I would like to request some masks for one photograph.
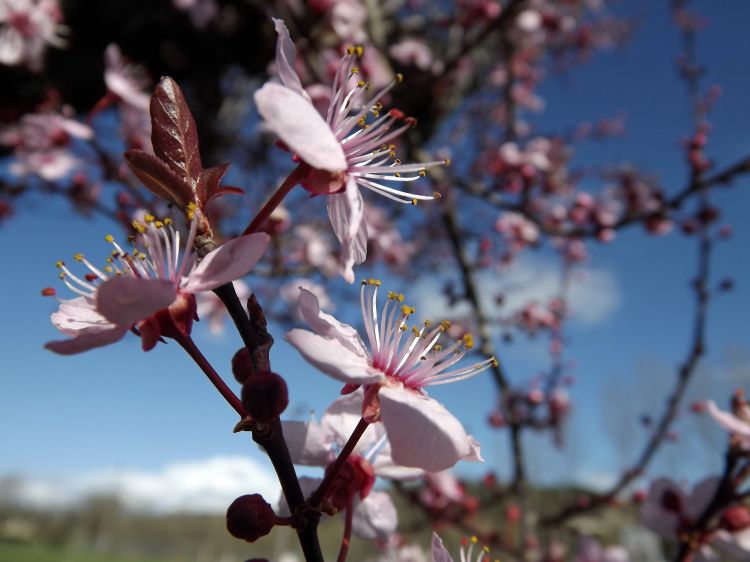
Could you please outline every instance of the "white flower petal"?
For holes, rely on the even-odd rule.
[[[371,384],[383,378],[382,373],[371,368],[366,356],[354,352],[339,341],[334,339],[328,339],[308,331],[295,328],[286,335],[286,340],[298,350],[307,361],[324,373],[347,384]]]
[[[442,540],[436,532],[433,532],[431,547],[432,553],[432,562],[454,562],[452,558],[443,544]]]
[[[266,234],[260,232],[239,237],[228,241],[208,254],[204,258],[189,275],[182,289],[192,293],[214,289],[244,276],[252,269],[261,258],[271,238]]]
[[[254,98],[259,112],[270,129],[278,135],[282,141],[306,163],[312,167],[332,172],[344,172],[347,167],[345,155],[341,146],[328,125],[308,100],[292,90],[279,84],[267,83],[255,93]]]
[[[315,294],[308,290],[300,286],[299,306],[299,310],[302,317],[313,330],[317,334],[330,339],[336,339],[355,353],[362,355],[367,355],[365,347],[357,331],[352,327],[335,319],[333,316],[321,311],[318,298]]]
[[[345,192],[328,196],[327,205],[329,217],[335,233],[341,244],[340,268],[342,276],[350,283],[354,282],[353,265],[362,263],[366,259],[367,245],[367,225],[364,216],[364,204],[360,191],[353,178],[349,178]]]
[[[473,451],[469,438],[460,422],[446,409],[439,403],[430,397],[405,388],[401,386],[385,386],[379,390],[381,414],[391,445],[393,460],[400,465],[421,468],[431,473],[453,467],[459,460],[472,455]]]
[[[96,295],[96,310],[104,317],[115,324],[129,326],[148,317],[172,304],[176,296],[176,291],[172,282],[164,280],[153,280],[121,276],[109,279],[98,287]]]
[[[377,539],[384,542],[395,533],[397,525],[397,511],[390,497],[386,492],[378,491],[371,491],[368,496],[354,507],[352,522],[352,532],[362,538],[370,540]]]
[[[79,330],[74,337],[66,340],[59,340],[47,342],[44,347],[49,350],[62,355],[70,355],[79,353],[99,347],[105,346],[120,340],[128,330],[128,326],[119,326],[110,324],[108,328],[103,329],[94,327],[86,329]]]
[[[315,421],[308,422],[294,421],[282,421],[283,434],[287,443],[291,458],[293,463],[311,466],[326,466],[328,462],[332,460],[332,446],[333,440],[330,432]]]
[[[283,20],[276,18],[272,18],[278,36],[276,46],[276,55],[275,59],[278,75],[284,85],[303,97],[309,102],[311,101],[309,96],[302,86],[300,79],[294,67],[296,59],[296,48],[291,38],[288,30]]]

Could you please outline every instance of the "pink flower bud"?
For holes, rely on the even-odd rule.
[[[735,532],[743,530],[750,527],[750,513],[746,507],[742,506],[737,506],[726,509],[721,517],[720,525],[731,532]]]

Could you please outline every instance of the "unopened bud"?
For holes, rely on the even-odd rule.
[[[231,367],[235,378],[240,384],[244,384],[248,377],[252,376],[254,373],[254,367],[249,352],[246,347],[241,347],[234,355],[231,362]]]
[[[226,518],[228,531],[234,536],[252,543],[259,538],[268,534],[274,526],[275,515],[271,506],[258,494],[241,496],[232,502],[227,511]]]
[[[725,510],[721,517],[720,525],[731,532],[735,532],[743,530],[750,527],[750,513],[746,507],[742,506],[736,506]]]
[[[242,401],[243,405],[252,418],[260,422],[266,423],[278,417],[286,408],[288,404],[288,391],[286,383],[281,375],[267,371],[250,377],[244,381],[242,392]]]

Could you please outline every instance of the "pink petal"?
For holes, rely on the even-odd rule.
[[[665,508],[662,504],[662,500],[664,493],[668,491],[673,493],[679,497],[684,507],[687,501],[684,493],[681,488],[667,478],[658,478],[651,483],[648,493],[647,500],[641,508],[641,518],[645,525],[652,530],[662,536],[669,538],[676,538],[677,531],[679,524],[679,518],[676,513]]]
[[[276,18],[272,18],[278,36],[276,46],[276,55],[275,60],[278,74],[283,84],[288,88],[303,97],[309,102],[311,101],[309,96],[302,86],[300,79],[294,67],[296,59],[296,48],[291,38],[288,30],[283,20]]]
[[[374,383],[383,378],[383,374],[370,367],[366,356],[354,352],[335,339],[327,339],[306,330],[295,329],[286,334],[285,339],[300,352],[304,359],[324,373],[340,381],[358,385]]]
[[[332,459],[332,439],[330,433],[316,422],[282,421],[283,433],[288,446],[291,458],[293,463],[312,466],[326,466]]]
[[[351,284],[354,280],[353,265],[362,263],[366,259],[367,243],[368,236],[366,222],[364,216],[364,205],[360,191],[354,180],[350,178],[343,193],[328,196],[327,206],[330,220],[335,233],[341,244],[340,268],[342,276]]]
[[[452,467],[460,460],[472,456],[473,450],[469,437],[460,422],[438,402],[426,395],[398,386],[385,386],[379,390],[381,414],[391,444],[393,461],[402,466],[418,467],[430,472],[436,472]]]
[[[108,329],[114,325],[108,321],[95,310],[95,303],[90,299],[83,297],[78,297],[70,300],[64,300],[60,302],[58,311],[51,314],[51,322],[56,328],[66,335],[70,336],[74,336],[81,331],[95,327],[102,329]]]
[[[717,406],[714,401],[706,401],[706,409],[718,424],[730,433],[736,434],[746,439],[750,438],[750,424],[742,420],[730,413],[720,410]]]
[[[312,167],[333,172],[344,172],[347,167],[346,159],[342,148],[328,125],[309,101],[287,87],[272,83],[267,83],[255,93],[254,98],[259,112],[270,129],[278,135],[284,143],[304,161]]]
[[[120,340],[128,330],[128,326],[121,326],[111,325],[109,329],[90,328],[85,330],[80,330],[73,338],[65,340],[60,340],[47,342],[44,347],[49,350],[62,355],[70,355],[75,354],[99,347],[105,346]]]
[[[352,531],[358,536],[365,539],[385,541],[393,535],[397,526],[397,511],[390,497],[386,492],[378,491],[371,491],[369,495],[355,506],[352,521]]]
[[[144,279],[121,276],[109,279],[100,285],[96,294],[96,310],[104,317],[115,324],[128,327],[171,305],[176,296],[176,291],[172,281]]]
[[[704,511],[713,498],[721,479],[717,476],[712,476],[706,478],[695,484],[686,502],[686,510],[690,517],[697,519]]]
[[[205,257],[188,276],[187,281],[181,288],[186,291],[192,293],[211,290],[243,277],[252,269],[261,258],[270,240],[269,235],[262,233],[256,233],[239,237],[228,241]]]
[[[365,347],[357,331],[347,324],[340,322],[330,315],[321,311],[318,298],[315,294],[308,290],[300,286],[299,309],[300,313],[309,326],[319,335],[331,339],[336,339],[355,353],[362,355],[366,355]]]
[[[350,394],[336,399],[327,409],[321,419],[321,425],[327,434],[331,436],[333,442],[340,446],[344,445],[358,424],[362,414],[363,393],[361,389]],[[374,444],[375,435],[369,426],[355,448],[355,453],[360,454],[370,446]]]
[[[453,558],[451,557],[447,550],[444,546],[442,540],[436,532],[433,532],[431,547],[432,553],[432,562],[453,562]]]

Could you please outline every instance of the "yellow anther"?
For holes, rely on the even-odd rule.
[[[409,328],[404,324],[403,324],[398,328],[403,332],[404,332]]]
[[[146,229],[146,227],[142,224],[136,220],[133,220],[131,224],[134,229],[135,230],[139,233],[141,234],[145,233]]]
[[[439,192],[435,191],[434,193],[433,191],[433,197],[436,199],[440,199],[442,196],[443,195]]]
[[[58,275],[59,279],[63,279],[65,278],[65,274],[62,270]]]
[[[428,319],[429,320],[425,320],[424,323],[425,326],[428,327],[432,324],[432,321]]]
[[[164,227],[164,223],[162,221],[156,220],[154,223],[155,227],[160,229]]]
[[[443,164],[447,166],[450,166],[451,164],[451,160],[450,158],[446,158],[443,160]]]
[[[402,73],[397,73],[395,77],[395,81],[398,83],[402,82],[404,78]]]
[[[420,335],[420,331],[417,326],[413,326],[411,330],[414,335],[414,336],[418,337]]]
[[[469,333],[466,333],[462,338],[464,344],[467,349],[470,349],[474,347],[474,342],[473,335]]]
[[[379,286],[381,285],[381,281],[377,279],[371,278],[369,279],[368,280],[368,284],[371,285],[375,286]]]
[[[108,235],[105,235],[105,241],[109,243],[111,243],[114,241],[114,237],[110,234],[106,234]]]
[[[113,269],[111,266],[107,265],[108,266],[104,266],[103,270],[108,273],[110,273],[114,270]]]
[[[354,66],[351,70],[351,75],[354,75],[359,73],[360,71],[359,67]]]
[[[399,293],[401,294],[398,294],[398,300],[399,302],[403,302],[405,298],[403,294]]]
[[[489,547],[485,545],[486,546],[483,546],[482,550],[486,553],[488,553],[490,551]]]
[[[401,311],[404,316],[408,316],[414,313],[415,309],[414,308],[407,305],[403,305],[401,308]]]
[[[145,260],[146,259],[146,255],[144,253],[140,253],[137,257],[141,260]]]
[[[64,267],[65,264],[64,263],[62,260],[57,260],[55,264],[57,268],[61,268]]]
[[[85,256],[81,253],[78,253],[73,256],[73,257],[75,261],[79,262],[83,261],[84,257]]]
[[[398,294],[393,291],[388,291],[387,296],[389,300],[397,300],[398,296]]]
[[[437,344],[433,346],[433,350],[437,352],[441,351],[442,349],[442,345],[438,344]]]
[[[114,261],[112,257],[108,257],[106,258],[105,259],[105,263],[113,263],[113,261]]]
[[[400,159],[399,160],[398,158],[394,160],[394,162],[396,165],[400,165],[402,163]]]
[[[499,366],[499,362],[494,356],[490,358],[491,364],[491,365],[496,368]]]
[[[347,47],[346,52],[347,50],[347,54],[352,55],[355,53],[354,47]]]
[[[451,324],[452,323],[448,320],[444,320],[440,322],[440,328],[443,330],[441,331],[446,331],[450,328]]]
[[[196,210],[197,206],[196,206],[195,202],[191,201],[186,206],[186,210],[191,211],[192,211]]]
[[[148,223],[147,224],[155,221],[156,219],[156,217],[152,214],[146,214],[144,217],[144,222]]]
[[[357,86],[360,87],[365,87],[367,84],[367,82],[361,80],[357,82]]]
[[[361,285],[368,285],[368,281],[366,279],[362,279],[361,281]]]
[[[379,111],[382,110],[383,106],[384,105],[380,102],[377,102],[374,107],[374,109]]]
[[[478,544],[478,538],[476,536],[472,536],[470,539],[472,543],[476,544],[477,542]]]
[[[173,221],[172,220],[171,218],[167,217],[163,219],[163,224],[167,226],[171,225]]]
[[[355,53],[358,57],[362,57],[364,52],[364,47],[361,45],[357,45],[354,47],[354,51]]]
[[[120,256],[120,254],[117,250],[113,250],[111,254],[112,256],[112,257],[116,258]]]
[[[417,204],[417,200],[418,199],[414,198],[411,200],[411,204],[414,206],[418,205]]]
[[[380,147],[381,150],[387,150],[389,148],[388,145],[384,144],[381,144]]]
[[[421,177],[425,177],[427,174],[426,170],[424,169],[422,169],[418,171],[418,175]]]

